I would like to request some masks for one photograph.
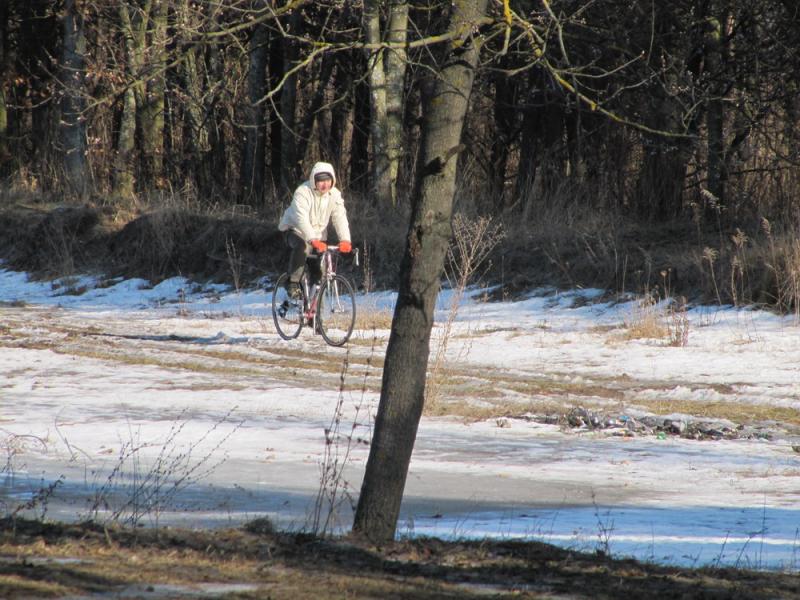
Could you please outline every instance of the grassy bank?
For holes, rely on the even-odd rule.
[[[796,598],[800,591],[796,575],[727,569],[682,569],[608,558],[601,552],[581,553],[538,543],[414,539],[377,547],[348,538],[324,539],[302,534],[275,533],[267,521],[255,521],[240,529],[214,531],[109,529],[91,525],[68,525],[6,519],[0,522],[0,594],[6,598],[90,597],[161,598],[185,597],[302,599],[331,598],[365,599],[402,598],[417,600],[481,598],[596,598],[767,599]]]
[[[521,219],[516,215],[502,215],[491,218],[503,235],[475,276],[499,286],[494,298],[511,298],[538,286],[606,289],[610,295],[632,293],[658,300],[669,297],[714,304],[758,305],[796,314],[800,309],[800,229],[790,224],[778,226],[759,216],[735,224],[698,218],[666,223],[642,223],[608,211],[600,212],[564,200]],[[0,255],[12,269],[31,272],[43,277],[67,276],[85,272],[100,272],[115,276],[140,277],[156,282],[174,275],[250,286],[261,277],[282,271],[286,258],[283,238],[276,228],[277,216],[241,206],[199,208],[179,197],[152,199],[133,208],[56,204],[34,194],[6,193],[0,195]],[[367,289],[394,288],[402,254],[408,213],[401,207],[391,214],[381,213],[368,202],[354,197],[349,204],[351,227],[365,261],[355,276],[360,286]],[[477,219],[478,212],[472,205],[457,207],[464,220]]]

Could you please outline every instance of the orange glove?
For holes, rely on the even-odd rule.
[[[327,249],[327,245],[324,241],[318,240],[311,240],[311,244],[314,249],[319,253],[324,253]]]
[[[350,241],[340,241],[339,246],[340,253],[341,252],[346,254],[351,252],[352,250],[352,246]]]

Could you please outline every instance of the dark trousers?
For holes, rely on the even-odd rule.
[[[312,246],[295,233],[289,230],[286,234],[286,242],[290,249],[289,263],[287,271],[290,283],[299,283],[302,277],[303,271],[306,261],[312,254]],[[309,262],[310,283],[318,283],[321,278],[321,271],[318,259]]]

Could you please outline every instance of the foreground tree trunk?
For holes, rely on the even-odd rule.
[[[448,26],[451,33],[458,32],[444,61],[433,67],[439,76],[423,84],[423,117],[418,184],[413,196],[413,209],[401,271],[401,280],[385,362],[380,403],[370,452],[353,527],[355,532],[375,542],[392,540],[394,536],[410,460],[423,407],[430,338],[435,303],[439,290],[445,255],[451,236],[451,218],[455,184],[457,157],[461,149],[460,140],[480,49],[477,39],[470,38],[476,23],[485,13],[487,0],[453,2]]]

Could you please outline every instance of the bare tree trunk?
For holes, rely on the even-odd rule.
[[[477,20],[485,13],[487,0],[453,2],[449,22],[449,31],[462,33],[450,47],[451,52],[458,52],[458,60],[448,60],[438,67],[438,76],[424,84],[422,139],[418,172],[420,179],[413,195],[413,210],[401,272],[400,287],[384,367],[381,397],[370,452],[353,527],[354,531],[374,541],[387,541],[393,539],[417,430],[423,407],[433,314],[446,252],[452,234],[451,219],[455,188],[457,157],[462,148],[460,141],[480,49],[477,40],[469,37]]]
[[[408,6],[406,0],[390,0],[386,40],[393,47],[370,50],[367,69],[370,88],[371,112],[371,133],[373,153],[373,183],[377,204],[381,206],[396,206],[396,184],[399,162],[402,154],[403,122],[403,97],[406,63],[406,52],[404,48],[407,36]],[[373,45],[381,44],[383,38],[380,28],[380,0],[366,0],[363,15],[363,26],[367,43]]]
[[[270,167],[273,188],[279,188],[283,177],[283,145],[282,102],[283,88],[281,88],[270,103],[269,131]],[[280,35],[272,34],[269,45],[269,89],[275,89],[279,84],[284,72],[284,57],[283,40]]]
[[[337,173],[346,174],[345,166],[347,158],[344,147],[344,140],[353,103],[353,95],[351,90],[346,101],[337,102],[331,109],[330,126],[321,142],[324,150],[324,155],[329,157],[334,161]],[[336,69],[334,90],[350,90],[354,88],[352,75],[348,68],[339,63]]]
[[[725,206],[724,143],[724,116],[723,97],[725,82],[721,80],[722,76],[722,40],[723,30],[720,22],[715,18],[707,18],[706,23],[707,29],[705,37],[705,71],[714,80],[710,87],[706,110],[707,146],[707,188],[721,206]]]
[[[0,87],[0,174],[4,174],[3,165],[12,158],[9,150],[7,141],[8,133],[8,114],[6,105],[4,92],[1,85]]]
[[[673,219],[681,213],[683,206],[683,193],[688,166],[692,151],[691,142],[685,139],[665,139],[659,136],[645,135],[643,143],[643,158],[640,166],[635,189],[635,209],[639,216],[651,220],[660,221]],[[652,103],[646,114],[646,121],[652,129],[664,131],[679,131],[687,125],[682,122],[682,106],[661,89],[656,89],[650,98]],[[688,124],[692,132],[696,131],[697,126],[694,120]]]
[[[185,31],[179,31],[178,47],[181,54],[181,62],[179,68],[179,76],[185,96],[183,104],[183,149],[182,176],[190,175],[199,189],[204,190],[209,187],[206,183],[210,178],[205,172],[205,156],[209,149],[209,139],[208,126],[204,117],[205,106],[202,88],[200,67],[197,62],[202,55],[202,49],[189,40]],[[198,28],[189,5],[189,0],[181,0],[176,6],[176,22],[187,24],[190,31]]]
[[[241,179],[243,197],[248,204],[260,204],[264,193],[266,138],[265,105],[259,101],[264,97],[266,90],[266,71],[268,55],[268,33],[265,25],[257,25],[250,39],[248,75],[247,80],[248,102],[244,111],[245,143],[243,155]]]
[[[387,53],[385,58],[386,70],[386,88],[387,92],[386,103],[387,134],[386,143],[389,166],[389,178],[391,186],[391,202],[393,206],[397,204],[397,182],[400,160],[402,159],[404,144],[404,97],[407,56],[405,48],[407,38],[409,6],[406,0],[391,0],[388,28],[388,40],[392,47]]]
[[[684,188],[689,160],[691,156],[691,147],[685,140],[666,140],[646,137],[644,147],[644,155],[638,175],[636,187],[636,207],[639,215],[650,220],[659,221],[674,219],[682,210]],[[667,120],[664,125],[657,125],[668,131],[677,130],[678,125],[672,120]],[[678,115],[672,115],[677,120]],[[665,100],[666,104],[672,104]]]
[[[23,71],[30,81],[30,88],[25,101],[30,103],[30,138],[32,149],[32,163],[39,172],[49,159],[53,141],[52,112],[53,105],[48,87],[50,81],[51,57],[56,55],[55,45],[59,37],[57,33],[58,24],[53,16],[54,5],[47,0],[30,0],[21,4],[20,42],[18,52]]]
[[[353,114],[353,129],[350,152],[350,162],[349,185],[350,189],[357,190],[363,193],[367,193],[369,179],[368,175],[369,161],[368,147],[369,143],[369,125],[370,121],[369,106],[369,87],[365,82],[360,81],[356,84]]]
[[[513,133],[516,121],[516,86],[509,76],[498,74],[495,78],[495,93],[493,110],[494,124],[494,134],[491,146],[491,151],[489,180],[490,188],[489,193],[496,199],[497,209],[501,210],[508,204],[506,200],[508,196],[505,192],[506,173]]]
[[[527,221],[533,209],[533,202],[538,201],[543,202],[551,196],[551,192],[563,182],[565,177],[564,162],[561,158],[563,151],[564,109],[556,99],[552,98],[547,86],[548,77],[544,72],[532,70],[528,85],[529,89],[522,125],[519,165],[515,194],[521,201],[522,220]]]
[[[134,174],[133,155],[135,148],[136,111],[136,96],[133,84],[129,84],[124,91],[117,141],[112,188],[112,195],[119,198],[131,198],[134,193]],[[125,53],[127,61],[128,77],[132,78],[135,72],[130,72],[136,65],[134,33],[128,6],[124,3],[119,5],[118,10],[124,39]]]
[[[696,50],[704,45],[699,28],[685,36],[673,36],[669,34],[679,23],[670,3],[656,4],[654,27],[659,42],[651,52],[652,56],[673,56],[682,61],[683,67],[679,72],[673,69],[665,71],[662,79],[654,82],[648,89],[650,93],[642,98],[648,103],[642,107],[643,121],[653,130],[697,134],[700,117],[698,111],[687,112],[681,98],[672,93],[692,79],[698,82],[702,68],[702,53]],[[683,197],[688,167],[694,148],[694,142],[685,138],[671,139],[656,135],[648,134],[643,137],[643,154],[634,192],[633,207],[640,217],[653,221],[661,221],[673,219],[683,211]],[[697,2],[697,10],[705,9]]]
[[[312,87],[314,92],[304,118],[298,124],[298,128],[296,142],[296,155],[300,161],[306,154],[309,143],[314,129],[314,125],[319,116],[325,97],[325,93],[327,85],[334,67],[334,60],[332,56],[327,55],[322,58],[319,70],[319,75],[315,77],[315,81]],[[331,162],[335,162],[332,157],[325,157]]]
[[[228,107],[218,101],[218,97],[214,94],[210,95],[206,93],[207,99],[204,105],[204,118],[208,123],[208,135],[209,151],[204,154],[202,164],[206,188],[205,193],[213,197],[218,195],[228,200],[233,200],[227,190],[232,189],[229,179],[228,148],[229,137],[227,129],[223,125]],[[207,49],[205,66],[208,82],[216,82],[225,81],[226,66],[225,61],[225,53],[220,50],[219,46],[213,45]]]
[[[140,76],[147,78],[141,84],[142,97],[136,100],[141,102],[138,119],[141,133],[142,165],[144,174],[147,180],[146,185],[163,186],[164,121],[166,79],[168,0],[154,0],[149,21],[143,16],[140,53],[148,58],[143,60],[141,65],[145,72]],[[151,32],[149,43],[146,35],[147,31]]]
[[[84,20],[74,0],[65,0],[62,21],[63,28],[62,65],[62,79],[65,87],[61,101],[61,140],[63,148],[65,177],[68,188],[78,199],[84,200],[89,191],[86,155],[86,138],[84,108],[86,91],[84,87],[86,40],[84,34]]]
[[[297,106],[297,87],[298,81],[297,74],[295,73],[287,77],[281,92],[281,104],[280,102],[282,128],[281,145],[281,170],[280,185],[285,190],[291,190],[297,184],[297,180],[300,176],[299,165],[301,158],[298,154],[295,133]],[[284,41],[285,47],[283,53],[284,62],[281,72],[287,72],[299,58],[299,53],[296,45],[291,41]],[[300,11],[296,11],[290,18],[290,30],[298,27],[301,16]]]
[[[8,3],[3,1],[0,5],[0,73],[4,74],[0,79],[0,176],[5,175],[4,164],[10,160],[11,156],[8,145],[8,111],[6,103],[5,89],[6,79],[10,77],[9,37],[8,31],[9,21]]]

